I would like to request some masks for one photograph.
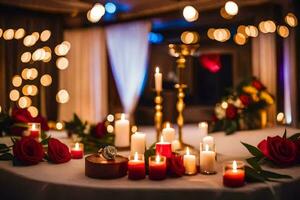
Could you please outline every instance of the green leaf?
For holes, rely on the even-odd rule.
[[[245,166],[245,170],[246,180],[249,182],[265,182],[266,180],[266,178],[259,173],[254,169],[248,166]]]
[[[52,136],[50,136],[46,138],[41,141],[42,146],[43,145],[47,145],[49,140],[51,137]]]
[[[246,143],[241,142],[253,156],[260,158],[264,157],[263,153],[257,148],[253,146]]]
[[[237,130],[238,126],[238,125],[236,121],[229,120],[231,121],[227,121],[225,124],[226,128],[225,129],[226,135],[229,135],[233,133]]]
[[[288,139],[292,141],[297,141],[295,140],[299,139],[300,135],[300,133],[296,133],[294,134],[288,138]]]
[[[252,167],[257,171],[261,171],[262,169],[260,165],[259,166],[259,162],[261,159],[257,157],[253,157],[246,159],[246,160],[251,166]]]
[[[5,161],[12,160],[13,159],[13,155],[10,153],[5,153],[1,155],[0,154],[0,159],[1,161]]]
[[[286,139],[287,137],[287,132],[286,127],[283,135],[283,138]]]
[[[260,174],[266,178],[271,179],[291,179],[292,177],[288,175],[281,174],[269,171],[263,170],[259,173],[262,173]]]

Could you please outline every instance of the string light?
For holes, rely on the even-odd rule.
[[[237,33],[234,37],[234,41],[239,45],[244,45],[246,43],[247,39],[248,38],[244,37],[246,36],[240,33]]]
[[[14,30],[12,29],[8,29],[6,30],[5,30],[3,34],[3,38],[6,40],[12,40],[14,37]]]
[[[220,10],[220,14],[224,19],[228,19],[228,20],[233,18],[233,15],[229,15],[226,11],[224,7],[223,6]]]
[[[21,61],[24,63],[28,63],[31,59],[31,53],[29,52],[24,52],[21,56]]]
[[[185,6],[183,10],[183,15],[186,21],[191,22],[196,21],[198,19],[199,15],[198,11],[192,6]]]
[[[289,29],[285,26],[278,26],[277,31],[277,32],[281,37],[286,38],[289,36]]]
[[[22,83],[22,79],[19,75],[15,75],[12,79],[12,83],[14,87],[20,87]]]
[[[245,29],[245,32],[247,36],[252,37],[257,37],[258,35],[258,31],[257,27],[256,27],[252,25],[249,26],[248,25]]]
[[[88,20],[93,23],[95,23],[99,21],[105,13],[105,9],[103,5],[99,3],[96,3],[91,10],[88,11],[87,16]]]
[[[222,28],[220,29],[216,29],[213,34],[214,39],[220,42],[224,42],[230,39],[231,35],[230,31],[228,29],[224,29]]]
[[[31,106],[32,102],[30,98],[26,96],[24,96],[20,98],[18,102],[19,107],[22,108],[26,108]]]
[[[209,28],[207,32],[207,36],[212,40],[216,39],[214,37],[214,33],[215,29],[213,28]]]
[[[57,68],[61,70],[65,70],[67,67],[68,69],[69,63],[68,59],[64,57],[61,57],[57,59],[56,64]]]
[[[56,101],[59,103],[63,104],[68,102],[69,100],[69,93],[64,89],[63,89],[59,91],[56,96]]]
[[[181,36],[181,41],[186,44],[193,44],[198,42],[199,38],[199,34],[196,32],[192,32],[186,31],[182,33]]]
[[[18,101],[18,100],[20,96],[20,94],[18,90],[14,89],[10,91],[9,97],[11,101]]]
[[[30,113],[33,118],[34,116],[34,118],[38,116],[38,112],[39,113],[37,108],[33,106],[29,106],[27,109]]]
[[[48,74],[44,74],[41,78],[40,81],[41,85],[46,86],[44,87],[51,85],[52,81],[52,77]]]
[[[285,22],[290,26],[292,27],[296,27],[298,24],[298,20],[296,16],[292,13],[288,13],[285,18]]]
[[[35,37],[31,35],[27,35],[23,40],[23,44],[28,47],[29,47],[33,46],[36,42],[36,41]]]
[[[24,37],[25,35],[25,30],[23,28],[19,28],[15,33],[14,39],[15,38],[16,39],[20,39]]]
[[[231,1],[227,1],[225,5],[225,10],[229,15],[233,16],[238,14],[238,6],[235,2]]]
[[[43,43],[44,42],[48,41],[51,36],[51,31],[49,30],[45,30],[41,33],[40,38],[40,39]]]

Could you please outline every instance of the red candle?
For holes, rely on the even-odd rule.
[[[166,172],[167,168],[166,163],[166,157],[158,155],[156,156],[151,156],[149,159],[149,178],[152,180],[162,180],[166,178]]]
[[[83,145],[78,143],[74,143],[76,144],[72,147],[71,146],[71,150],[70,152],[73,160],[74,159],[79,159],[83,158]]]
[[[37,138],[39,138],[39,130],[32,130],[28,131],[30,132],[30,137]]]
[[[145,163],[142,155],[140,160],[139,157],[139,156],[137,152],[134,154],[134,158],[133,160],[129,160],[128,165],[128,178],[134,180],[144,179],[146,174],[145,171]]]
[[[163,138],[161,135],[161,141],[157,143],[156,144],[156,154],[159,155],[166,156],[164,157],[170,158],[172,154],[172,150],[171,143],[167,142],[165,142],[164,143]]]
[[[39,141],[40,139],[41,134],[39,133],[41,133],[40,124],[38,123],[28,123],[28,129],[25,133],[26,136],[29,136]]]
[[[243,163],[241,161],[240,164],[242,166],[238,167],[237,161],[233,161],[232,166],[232,167],[225,166],[225,170],[223,176],[223,184],[228,187],[240,187],[244,185],[245,181],[245,172]]]

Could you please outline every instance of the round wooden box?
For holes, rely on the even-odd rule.
[[[115,159],[116,160],[107,160],[95,154],[92,155],[88,156],[85,159],[85,175],[92,178],[105,179],[110,179],[119,178],[125,176],[127,173],[127,169],[128,159],[124,157],[117,155]]]

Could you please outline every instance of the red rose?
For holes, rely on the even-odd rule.
[[[32,138],[30,137],[23,137],[14,144],[13,149],[13,153],[15,157],[16,157],[18,161],[22,162],[22,164],[27,165],[33,165],[37,164],[43,160],[44,154],[43,146],[38,142]]]
[[[56,139],[52,138],[50,138],[48,142],[48,157],[50,161],[57,164],[62,163],[68,162],[71,158],[71,153],[70,155],[69,149],[65,144]]]
[[[249,106],[249,105],[251,101],[250,97],[247,95],[243,94],[239,96],[240,99],[244,106],[247,106],[245,107]]]
[[[226,116],[228,119],[232,119],[236,118],[237,114],[237,109],[234,105],[230,104],[229,104],[226,110]]]
[[[285,138],[283,138],[279,136],[274,136],[276,137],[269,137],[265,140],[261,141],[258,145],[258,147],[265,156],[270,160],[281,166],[288,166],[294,164],[296,160],[297,156],[297,148],[295,144],[291,141]]]
[[[297,154],[298,162],[300,162],[300,139],[298,139],[295,141],[294,142],[297,148]]]
[[[104,122],[99,122],[92,130],[92,135],[97,138],[99,138],[99,139],[104,137],[107,132],[107,130]]]
[[[185,171],[184,165],[183,162],[183,157],[179,155],[173,154],[172,155],[167,161],[169,162],[167,164],[168,168],[168,174],[171,176],[176,177],[180,177],[184,175]]]
[[[257,90],[261,90],[265,88],[263,84],[259,81],[257,80],[253,80],[252,82],[252,86],[256,88]]]

